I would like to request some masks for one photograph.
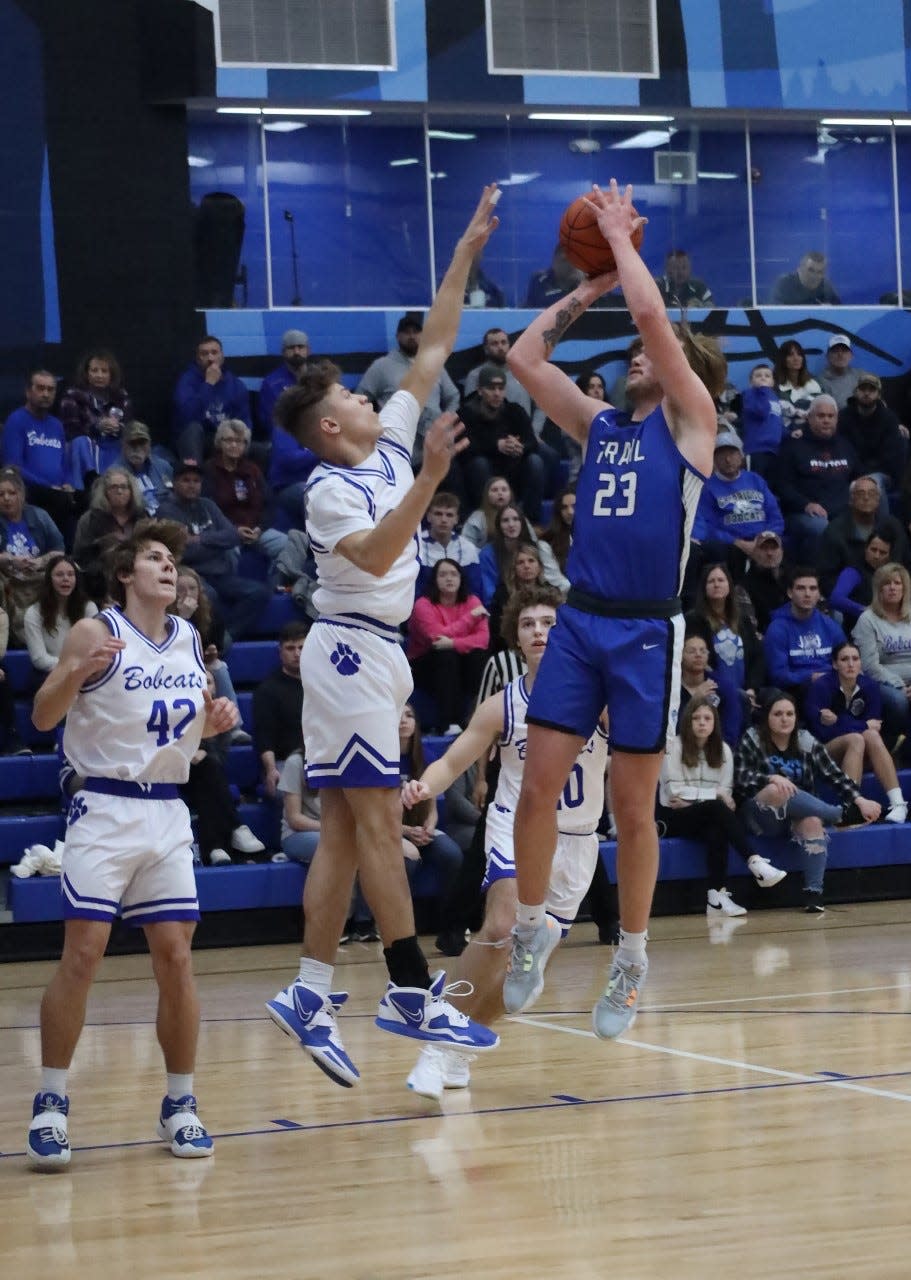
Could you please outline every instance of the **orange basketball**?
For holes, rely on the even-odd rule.
[[[583,271],[588,277],[615,270],[616,265],[612,249],[600,232],[594,211],[585,204],[586,197],[580,196],[567,207],[562,216],[559,233],[559,241],[566,257],[572,265]],[[640,225],[630,238],[638,251],[643,241],[644,225]]]

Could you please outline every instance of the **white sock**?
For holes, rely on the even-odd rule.
[[[628,964],[643,965],[647,963],[646,948],[648,937],[647,931],[635,933],[626,931],[621,928],[620,933],[620,941],[616,958]]]
[[[308,987],[324,997],[329,995],[335,967],[308,957],[302,956],[300,960],[299,979]]]
[[[521,902],[517,902],[516,913],[516,922],[519,930],[530,933],[544,923],[546,912],[545,904],[530,906]]]
[[[905,801],[900,787],[890,789],[886,794],[891,806],[905,805]]]
[[[188,1095],[193,1095],[194,1077],[193,1073],[186,1074],[178,1073],[167,1073],[167,1096],[175,1102]]]
[[[54,1094],[62,1098],[66,1098],[68,1069],[56,1069],[41,1067],[41,1092]]]

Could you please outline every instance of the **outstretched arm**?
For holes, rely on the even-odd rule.
[[[422,408],[439,378],[445,362],[451,353],[457,336],[464,301],[465,287],[473,259],[480,253],[499,221],[493,212],[501,194],[495,183],[485,187],[475,212],[455,248],[451,262],[425,320],[418,352],[411,367],[400,385],[412,393]]]
[[[583,280],[571,294],[555,302],[534,321],[515,343],[507,357],[508,365],[517,379],[528,391],[536,405],[576,441],[584,445],[591,422],[597,413],[605,408],[605,404],[584,394],[562,370],[549,362],[554,350],[568,328],[598,298],[615,287],[618,281],[617,273],[608,273],[595,278]]]
[[[646,353],[663,392],[666,416],[678,443],[686,442],[694,447],[705,474],[711,474],[712,446],[717,430],[717,412],[708,390],[690,367],[679,339],[671,324],[655,281],[631,240],[631,236],[645,221],[632,205],[632,187],[628,185],[621,195],[615,179],[611,179],[609,192],[595,187],[589,205],[597,214],[599,229],[612,248],[626,304],[643,341]]]
[[[504,704],[503,695],[501,691],[487,699],[476,709],[467,727],[455,740],[443,756],[428,767],[420,779],[413,779],[403,785],[403,804],[408,809],[422,800],[433,798],[444,793],[460,775],[485,753],[503,730]]]

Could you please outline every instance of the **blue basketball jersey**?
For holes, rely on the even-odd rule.
[[[572,545],[566,572],[572,584],[580,590],[609,601],[664,600],[678,596],[689,550],[689,539],[704,478],[680,453],[659,405],[642,422],[628,422],[627,416],[609,408],[596,415],[590,427],[584,462],[578,478]]]

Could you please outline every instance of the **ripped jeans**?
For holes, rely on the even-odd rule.
[[[824,825],[834,825],[841,820],[843,811],[841,806],[829,804],[810,793],[798,789],[783,806],[776,808],[761,804],[752,798],[745,802],[741,811],[747,829],[756,836],[779,837],[788,833],[801,850],[805,889],[818,893],[822,891],[827,858],[828,836],[824,831],[821,836],[802,836],[793,834],[793,823],[807,817],[818,817]]]

